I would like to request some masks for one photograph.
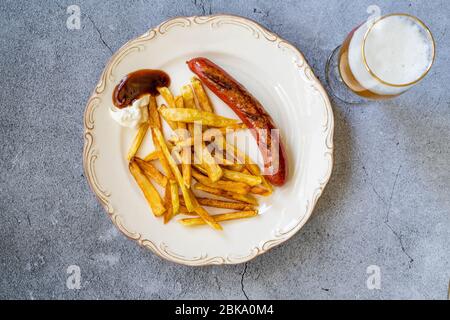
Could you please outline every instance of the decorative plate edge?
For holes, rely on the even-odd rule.
[[[219,14],[207,16],[178,17],[167,20],[140,36],[127,42],[111,57],[103,71],[99,80],[87,103],[84,113],[84,133],[83,166],[86,178],[91,189],[107,212],[115,226],[128,238],[135,241],[141,246],[147,248],[160,257],[173,262],[190,266],[200,266],[244,263],[249,261],[290,239],[293,235],[297,233],[309,219],[317,202],[330,178],[333,166],[333,150],[334,116],[329,98],[325,90],[306,61],[305,57],[294,45],[270,31],[260,24],[250,19],[234,15]],[[126,229],[121,220],[120,216],[115,211],[109,201],[110,194],[102,188],[96,177],[94,163],[97,157],[94,147],[94,138],[93,131],[95,126],[93,114],[100,94],[106,89],[107,78],[113,79],[115,66],[129,53],[135,50],[140,50],[145,42],[169,32],[172,27],[189,27],[196,24],[205,24],[210,23],[213,28],[227,23],[242,26],[252,32],[253,36],[258,39],[263,39],[276,44],[279,49],[289,49],[296,57],[295,65],[311,83],[314,88],[320,95],[325,105],[326,117],[323,132],[326,132],[325,145],[327,150],[324,155],[328,160],[329,164],[324,177],[318,182],[318,186],[312,194],[312,198],[307,201],[306,211],[302,218],[292,227],[285,231],[277,231],[272,239],[263,242],[251,249],[249,255],[243,256],[221,256],[209,257],[205,255],[192,258],[188,258],[173,252],[163,243],[159,246],[155,245],[150,239],[144,239],[142,235]]]

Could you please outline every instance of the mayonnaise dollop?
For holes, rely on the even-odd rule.
[[[148,107],[150,95],[145,95],[140,98],[136,100],[130,105],[124,108],[120,109],[114,106],[110,110],[111,117],[118,123],[122,126],[127,127],[133,128],[137,128],[142,123],[148,121]]]

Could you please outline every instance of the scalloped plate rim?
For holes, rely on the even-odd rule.
[[[128,41],[115,52],[108,61],[102,72],[99,80],[96,84],[92,93],[89,98],[85,108],[83,117],[84,135],[83,158],[83,168],[86,179],[90,188],[109,216],[112,222],[123,235],[127,238],[137,242],[140,246],[150,250],[161,258],[172,262],[189,266],[200,266],[230,264],[238,264],[245,263],[265,253],[287,241],[299,231],[311,217],[315,206],[331,176],[334,162],[333,154],[334,150],[333,136],[334,134],[334,119],[332,107],[327,93],[322,85],[315,75],[301,51],[290,42],[281,37],[250,18],[229,14],[214,14],[216,15],[198,16],[179,16],[168,19],[162,22],[154,28],[150,29],[141,35]],[[257,247],[252,248],[249,255],[230,260],[229,256],[225,257],[220,256],[186,259],[175,254],[171,254],[154,245],[150,239],[142,239],[141,235],[128,231],[116,221],[121,216],[108,206],[108,202],[104,199],[109,196],[101,193],[103,192],[92,177],[88,167],[88,155],[93,151],[91,147],[94,143],[91,131],[93,131],[93,123],[91,128],[86,124],[90,122],[88,111],[94,108],[89,108],[100,93],[97,90],[103,85],[106,80],[106,71],[112,66],[118,55],[124,51],[132,42],[144,38],[152,33],[158,34],[161,27],[170,22],[182,19],[187,20],[191,23],[197,23],[196,19],[205,19],[200,23],[206,23],[220,17],[236,19],[242,22],[252,24],[262,32],[265,39],[272,42],[278,41],[278,45],[282,44],[290,48],[296,56],[300,57],[305,66],[309,68],[315,87],[320,93],[322,97],[326,108],[327,118],[326,136],[325,144],[328,149],[325,155],[329,154],[330,160],[325,177],[319,181],[319,187],[313,191],[313,199],[308,199],[307,206],[305,214],[295,226],[290,230],[286,232],[284,238],[273,238],[268,240],[263,244]],[[266,244],[271,242],[275,243],[267,248],[264,248]],[[274,37],[274,40],[267,39],[267,35]],[[160,247],[164,247],[165,243],[161,243]],[[151,247],[148,243],[152,243]]]

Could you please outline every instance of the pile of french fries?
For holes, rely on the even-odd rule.
[[[163,217],[165,224],[177,215],[186,215],[178,221],[186,226],[208,225],[217,230],[223,230],[220,222],[258,216],[258,202],[255,195],[268,196],[273,192],[272,187],[261,174],[259,166],[254,163],[247,154],[228,142],[222,135],[238,130],[246,129],[245,125],[234,120],[217,115],[199,79],[194,77],[190,84],[182,87],[180,96],[174,96],[166,86],[157,89],[166,103],[158,107],[155,96],[150,96],[148,108],[149,120],[140,127],[133,141],[127,156],[131,172],[156,217]],[[135,156],[150,129],[155,150],[143,158]],[[211,207],[229,209],[234,211],[221,214],[212,215],[203,207]],[[175,133],[167,139],[163,133],[161,116]],[[194,190],[202,191],[213,196],[213,198],[196,197]],[[164,196],[160,195],[154,183],[164,188]],[[162,172],[155,167],[155,161],[160,161]],[[209,146],[213,143],[215,148],[211,153]],[[200,143],[198,148],[195,144],[196,137]]]

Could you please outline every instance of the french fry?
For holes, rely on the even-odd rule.
[[[272,185],[268,182],[264,176],[261,176],[262,180],[262,185],[266,188],[269,195],[273,193],[273,189]]]
[[[228,132],[227,133],[227,129],[232,129],[236,127],[238,129],[236,130],[242,129],[246,129],[247,127],[242,123],[238,123],[238,124],[230,126],[218,128],[213,128],[209,129],[204,132],[203,133],[202,140],[205,141],[211,141],[213,137],[220,133],[220,134],[224,136],[228,133],[232,133],[234,131]],[[188,138],[183,140],[176,139],[175,143],[179,146],[184,147],[190,146],[194,145],[194,142],[193,133],[191,133],[191,137]]]
[[[160,151],[155,150],[151,152],[146,156],[145,156],[143,160],[148,162],[151,161],[160,159],[160,158],[162,155]]]
[[[156,97],[152,95],[149,99],[148,112],[149,120],[149,124],[151,128],[155,127],[160,129],[161,131],[162,127],[160,116],[157,110],[157,106]]]
[[[245,164],[245,165],[250,171],[253,175],[259,176],[261,172],[258,165],[254,163],[248,155],[239,149],[236,145],[232,145],[226,142],[226,140],[222,137],[215,137],[214,143],[221,149],[233,155],[241,164]]]
[[[173,121],[167,120],[169,119],[165,119],[168,124],[173,131],[175,131],[178,127],[177,123]],[[168,110],[169,108],[165,105],[163,104],[157,109],[159,114],[164,110]]]
[[[257,169],[258,170],[253,170],[253,172],[259,172],[259,176],[257,173],[257,176],[261,178],[261,182],[262,186],[264,186],[265,189],[264,192],[261,190],[259,190],[263,188],[255,187],[254,186],[252,193],[259,194],[265,196],[271,195],[273,192],[273,188],[271,184],[267,181],[263,175],[260,175],[260,170],[258,166]],[[250,167],[246,166],[246,168],[241,172],[247,174],[251,174],[251,169],[254,167]]]
[[[207,177],[203,175],[194,169],[193,168],[192,173],[193,177],[199,182],[209,187],[220,189],[233,192],[244,195],[249,193],[250,191],[250,187],[246,184],[241,182],[227,181],[220,180],[215,182],[213,182]]]
[[[256,186],[261,184],[262,180],[261,176],[257,176],[251,175],[244,173],[241,172],[224,169],[223,170],[223,177],[229,180],[240,182],[244,183],[250,186]]]
[[[235,202],[226,201],[213,199],[205,198],[197,198],[197,201],[202,205],[208,207],[222,208],[226,209],[239,210],[247,211],[250,210],[254,210],[254,206],[245,203]],[[180,199],[180,203],[184,205],[184,200]]]
[[[194,94],[191,87],[188,85],[184,85],[183,87],[182,85],[181,91],[184,103],[186,108],[195,109],[196,109],[195,99],[194,98]]]
[[[245,164],[246,168],[248,169],[250,173],[257,176],[261,176],[261,171],[258,165],[254,164],[252,160],[248,157],[246,157]]]
[[[185,206],[184,205],[180,205],[180,214],[195,216],[196,216],[198,215],[194,212],[189,212]],[[180,199],[180,201],[185,201],[182,199]]]
[[[214,215],[212,216],[215,221],[218,222],[247,218],[253,217],[258,215],[258,211],[254,210],[250,211],[241,211]],[[193,226],[204,225],[205,223],[203,219],[199,218],[187,218],[179,220],[180,223],[186,226]]]
[[[242,164],[232,163],[234,164],[229,164],[231,165],[224,164],[224,166],[226,166],[228,170],[234,171],[236,172],[240,172],[246,167]],[[230,180],[232,180],[231,178]]]
[[[130,161],[136,154],[147,132],[149,126],[148,123],[143,123],[139,128],[137,133],[128,152],[127,157],[128,161]]]
[[[223,155],[217,153],[213,156],[214,158],[216,163],[225,166],[230,166],[234,165],[233,161],[231,160],[226,159]]]
[[[178,184],[181,189],[183,196],[185,200],[186,206],[189,212],[195,211],[196,207],[195,208],[193,201],[192,203],[191,195],[185,185],[181,174],[175,161],[172,157],[168,147],[161,132],[158,128],[154,128],[154,132],[157,140],[166,159]]]
[[[172,178],[173,176],[171,169],[167,160],[162,152],[162,150],[155,133],[155,128],[153,128],[152,131],[152,139],[156,149],[161,155],[160,159],[163,170],[165,174],[168,178]]]
[[[198,215],[201,218],[197,218],[200,220],[204,223],[208,224],[209,225],[213,228],[217,230],[221,230],[223,229],[220,224],[215,221],[212,217],[203,207],[199,206],[197,207],[196,207],[195,211]]]
[[[168,223],[169,221],[173,216],[173,211],[171,197],[171,187],[170,183],[167,183],[166,188],[165,186],[164,201],[165,205],[167,209],[167,210],[164,214],[164,224]]]
[[[272,193],[270,191],[264,188],[258,187],[260,186],[254,186],[256,187],[252,187],[250,192],[253,194],[257,194],[263,196],[268,196]]]
[[[181,150],[182,175],[185,186],[189,189],[191,184],[191,151],[190,147],[183,147]],[[175,98],[175,103],[177,108],[182,108],[186,105],[187,108],[187,105],[184,99],[184,94],[183,97],[179,97],[181,96]],[[186,124],[181,122],[177,122],[178,128],[179,129],[187,130],[186,129]],[[181,138],[186,139],[186,137],[178,137]]]
[[[201,165],[197,164],[192,165],[199,171],[203,174],[206,175],[207,175],[207,172]]]
[[[180,203],[179,199],[178,186],[176,181],[172,180],[170,180],[170,189],[172,206],[173,212],[173,216],[175,216],[179,214],[180,208]]]
[[[129,165],[129,169],[143,193],[152,210],[152,211],[155,216],[159,216],[163,215],[166,210],[164,206],[163,202],[158,192],[153,185],[144,174],[139,167],[135,161],[130,161]]]
[[[251,204],[257,206],[255,205],[258,205],[257,199],[250,195],[244,195],[233,192],[227,191],[220,189],[210,187],[205,185],[201,183],[197,183],[194,185],[194,189],[202,191],[219,196],[230,199],[234,200]]]
[[[157,169],[150,163],[143,160],[139,158],[134,157],[133,159],[132,157],[132,161],[135,161],[146,176],[153,179],[158,184],[163,187],[167,186],[168,179]]]
[[[183,99],[185,107],[186,108],[192,109],[196,109],[196,106],[194,96],[191,87],[188,85],[184,85],[181,89]],[[189,123],[188,122],[187,127],[190,133],[190,137],[194,137],[194,125],[193,123]]]
[[[191,214],[194,213],[194,212],[203,219],[208,225],[217,230],[222,230],[222,228],[210,215],[203,207],[201,207],[192,191],[189,189],[187,189],[187,193],[189,196],[189,198],[193,205],[195,209]],[[184,202],[186,206],[186,199],[184,199]]]
[[[226,127],[237,123],[237,120],[224,117],[208,112],[195,109],[167,108],[161,108],[160,106],[159,111],[166,121],[178,121],[188,123],[201,122],[203,126],[222,127]]]
[[[203,142],[202,149],[202,157],[201,161],[205,170],[206,170],[208,177],[212,180],[210,181],[214,182],[218,181],[222,176],[223,172],[221,168],[216,162],[214,158],[210,153],[208,149],[204,143]]]
[[[171,108],[176,108],[175,99],[171,91],[166,87],[161,87],[157,88],[158,91],[166,102],[168,107]],[[176,130],[177,126],[176,123],[166,119],[167,124],[168,123],[172,130]],[[168,108],[164,105],[163,105],[159,108],[164,108],[162,109]]]
[[[173,95],[169,88],[165,87],[161,87],[157,88],[158,91],[166,102],[169,108],[175,108],[175,100]]]
[[[191,77],[191,84],[196,96],[199,103],[201,109],[205,111],[213,113],[214,111],[209,99],[199,79],[195,77]]]
[[[223,136],[233,133],[239,130],[247,129],[246,125],[242,123],[238,123],[224,127],[217,128],[213,128],[206,130],[203,134],[203,140],[206,141],[211,141],[212,138],[219,134]]]

